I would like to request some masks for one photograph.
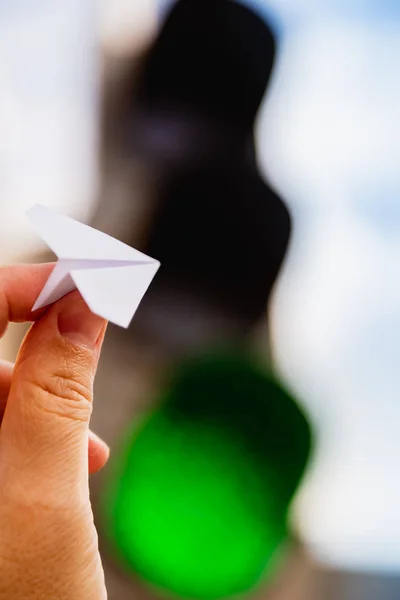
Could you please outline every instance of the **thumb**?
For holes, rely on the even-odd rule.
[[[48,494],[56,494],[65,500],[73,494],[87,492],[88,467],[87,454],[90,416],[92,410],[93,382],[107,323],[91,312],[78,292],[72,292],[51,307],[31,328],[22,345],[16,362],[8,400],[0,432],[0,477],[9,489],[16,489],[12,484],[16,480],[16,487],[21,492],[21,474],[23,474],[23,492],[29,494],[37,490],[45,500]]]

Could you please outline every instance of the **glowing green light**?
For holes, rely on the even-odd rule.
[[[267,410],[272,388],[290,421],[288,398],[277,385],[235,362],[233,372],[225,363],[202,370],[187,371],[161,408],[150,417],[128,440],[106,500],[109,531],[125,564],[153,584],[185,597],[204,598],[217,598],[248,590],[258,582],[268,567],[272,568],[276,554],[286,536],[286,516],[289,500],[294,491],[301,473],[280,473],[281,456],[268,456],[272,449],[277,452],[277,441],[262,441],[269,429],[266,422],[264,437],[259,408],[263,407],[265,420],[272,412]],[[309,446],[307,426],[302,458],[303,469]],[[246,425],[255,418],[255,430],[246,432]],[[252,402],[261,393],[263,405]],[[292,445],[292,440],[282,440],[279,446]],[[292,407],[292,414],[298,415],[298,409]],[[298,422],[304,427],[303,416]],[[234,404],[240,398],[241,406]],[[221,385],[227,376],[226,386]]]

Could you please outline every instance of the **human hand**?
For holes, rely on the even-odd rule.
[[[0,338],[10,321],[35,321],[22,343],[14,368],[6,362],[0,365],[0,520],[0,600],[104,600],[107,596],[89,496],[88,474],[99,469],[107,461],[108,451],[106,446],[89,432],[93,381],[107,322],[91,313],[78,292],[72,292],[50,307],[31,314],[30,310],[54,265],[29,265],[0,268]]]

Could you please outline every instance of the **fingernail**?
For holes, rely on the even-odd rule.
[[[103,329],[105,320],[92,313],[85,303],[80,295],[75,293],[65,300],[65,305],[59,315],[58,320],[58,327],[60,334],[73,343],[83,345],[94,348]]]

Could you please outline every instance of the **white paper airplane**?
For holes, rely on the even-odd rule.
[[[127,328],[151,282],[160,266],[159,262],[104,233],[98,231],[71,218],[58,214],[43,206],[37,204],[27,211],[28,218],[38,233],[57,256],[58,261],[34,305],[33,310],[49,305],[73,290],[78,289],[91,311],[117,325]]]

